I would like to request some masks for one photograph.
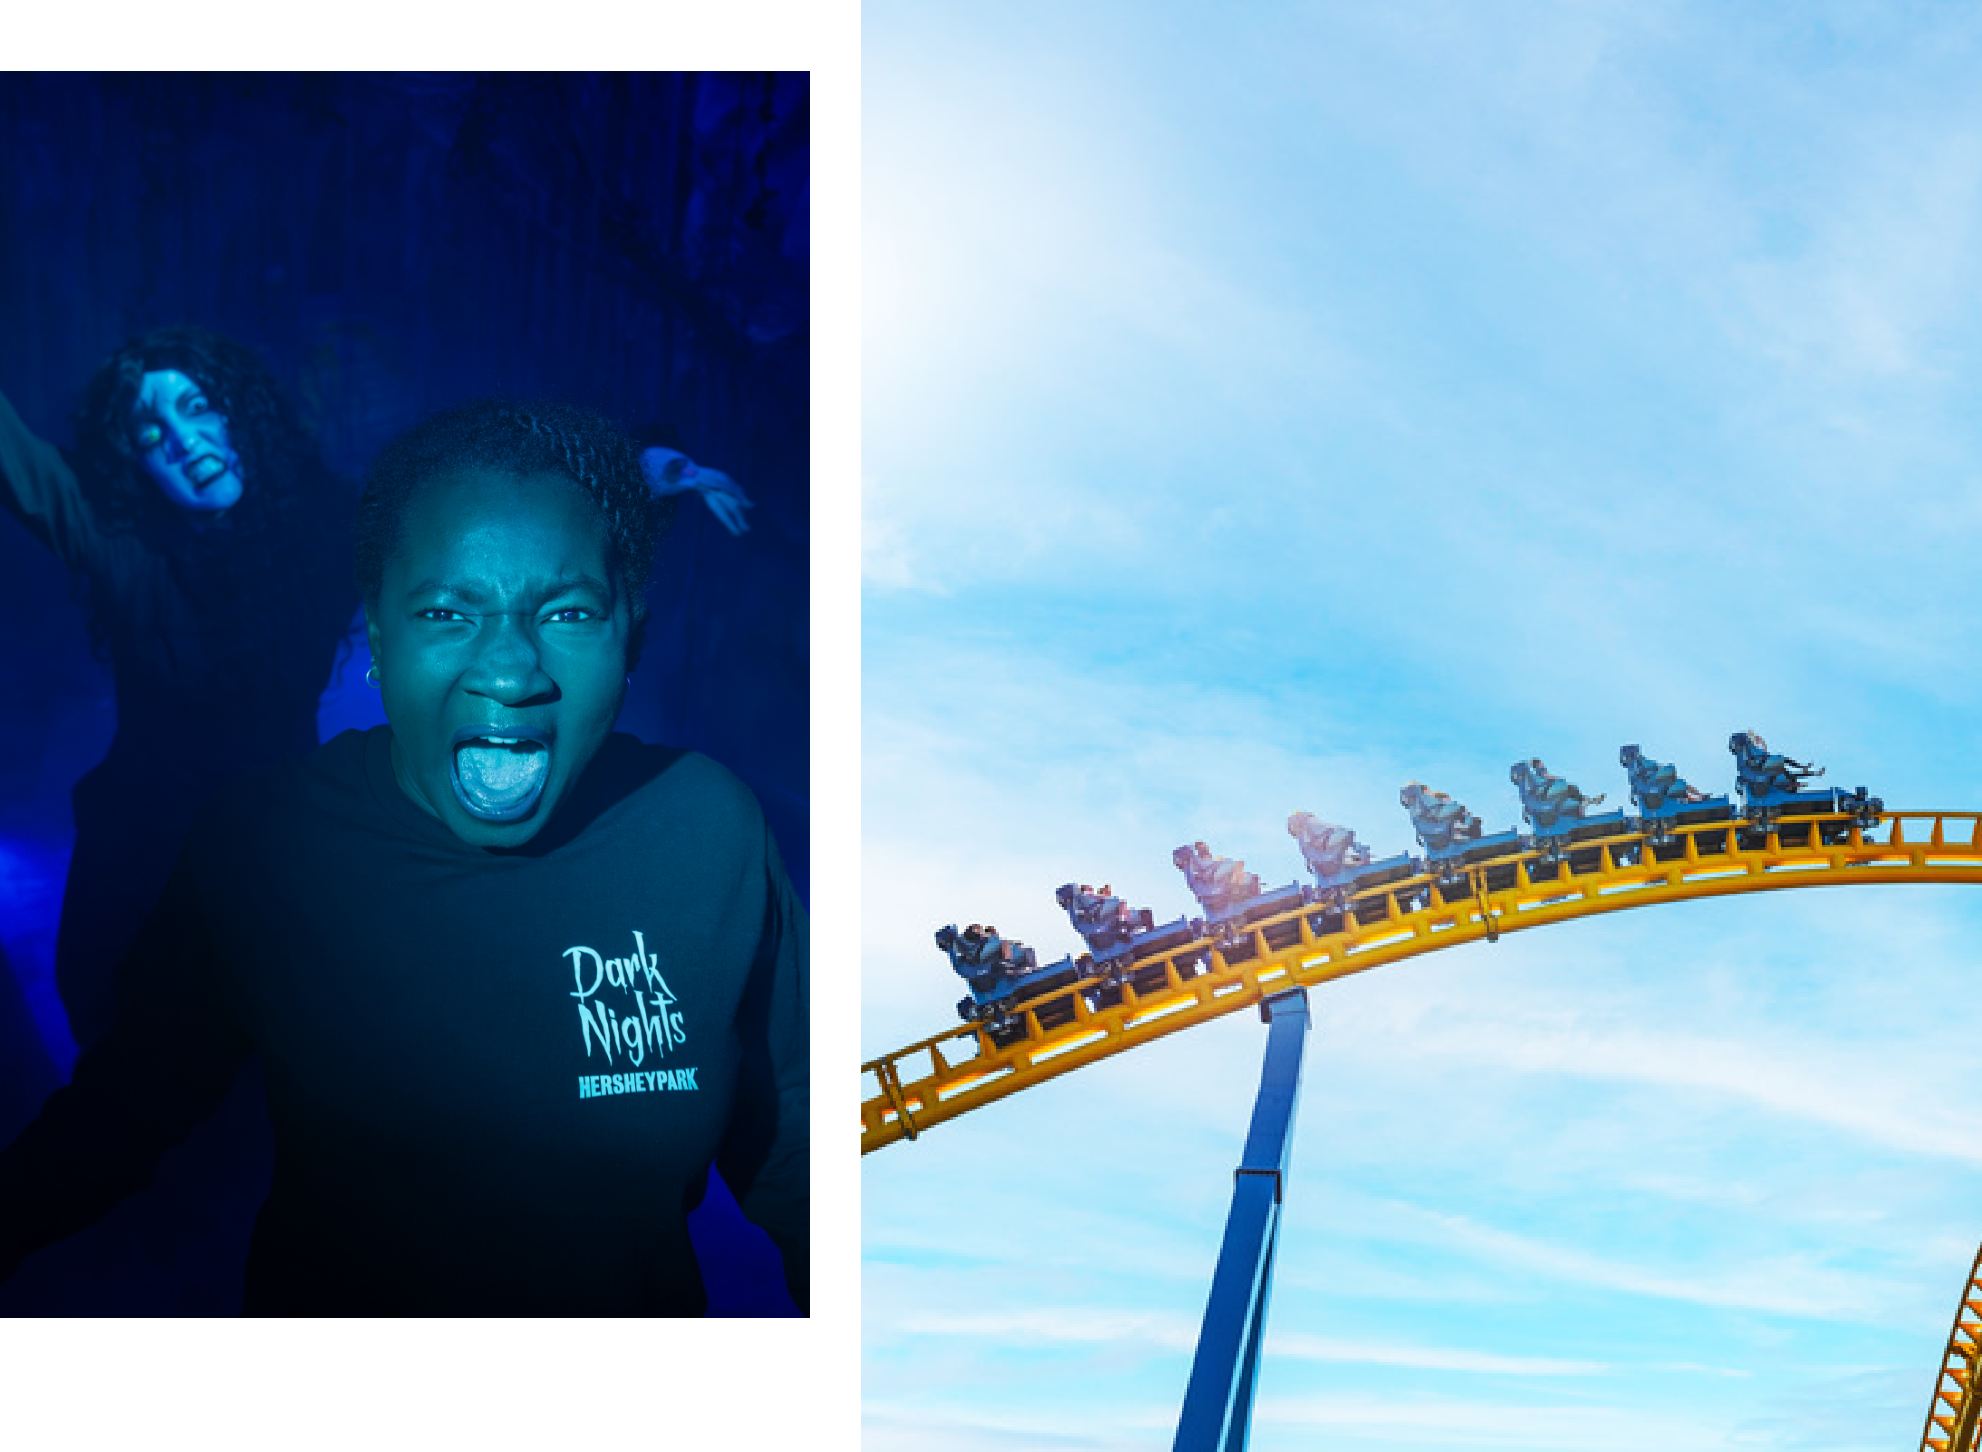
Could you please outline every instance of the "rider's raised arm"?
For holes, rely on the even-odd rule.
[[[59,451],[29,430],[4,395],[0,393],[0,503],[34,535],[73,568],[89,571],[101,553],[103,537],[75,475]]]

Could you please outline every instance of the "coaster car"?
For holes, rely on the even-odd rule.
[[[1544,867],[1569,854],[1573,871],[1596,865],[1600,855],[1593,851],[1569,852],[1575,844],[1626,832],[1628,828],[1622,811],[1592,817],[1588,809],[1604,801],[1604,795],[1587,796],[1568,781],[1550,772],[1538,757],[1515,763],[1510,769],[1510,778],[1519,793],[1525,817],[1533,829],[1533,843],[1541,851]]]
[[[1658,842],[1669,840],[1671,827],[1726,820],[1736,814],[1730,798],[1705,794],[1677,775],[1676,768],[1645,755],[1635,743],[1620,747],[1619,762],[1626,769],[1630,792],[1641,825]]]
[[[1626,769],[1630,793],[1640,816],[1646,820],[1669,820],[1692,809],[1705,809],[1713,804],[1726,804],[1728,798],[1709,796],[1678,776],[1675,767],[1646,756],[1635,743],[1620,747],[1619,762]]]
[[[1823,774],[1824,769],[1771,751],[1757,732],[1743,731],[1730,736],[1729,749],[1736,759],[1736,794],[1741,800],[1743,813],[1750,822],[1766,829],[1781,818],[1844,813],[1851,818],[1850,825],[1865,829],[1879,822],[1884,804],[1860,786],[1848,792],[1840,788],[1806,789],[1808,782]],[[1824,840],[1835,843],[1849,834],[1847,826],[1826,829]]]
[[[1342,915],[1354,893],[1417,876],[1424,866],[1407,852],[1375,862],[1370,848],[1357,842],[1354,830],[1326,822],[1304,810],[1290,815],[1286,826],[1301,848],[1303,859],[1316,881],[1308,896],[1330,910],[1314,918],[1315,932],[1333,932],[1342,926]]]
[[[1027,1007],[1033,1007],[1044,1029],[1058,1027],[1075,1019],[1074,994],[1058,992],[1069,988],[1089,975],[1092,966],[1085,955],[1077,959],[1070,955],[1042,965],[1026,968],[983,988],[973,980],[970,996],[958,1001],[957,1010],[961,1021],[983,1023],[995,1044],[1004,1047],[1024,1036],[1022,1016]]]
[[[1588,817],[1590,808],[1604,801],[1604,795],[1587,796],[1565,779],[1550,772],[1539,757],[1517,762],[1510,768],[1510,779],[1517,788],[1525,817],[1539,836],[1567,830],[1571,825]]]
[[[1012,1002],[1076,981],[1073,959],[1067,958],[1041,968],[1034,950],[1014,940],[1001,938],[994,926],[973,924],[960,929],[954,923],[935,930],[935,944],[948,956],[953,970],[967,982],[971,995],[957,1002],[959,1017],[966,1022],[1004,1019]]]
[[[1246,900],[1260,896],[1260,877],[1246,871],[1243,861],[1215,856],[1203,841],[1175,848],[1172,861],[1185,875],[1190,890],[1208,915],[1216,917],[1230,913]]]
[[[1301,907],[1307,901],[1306,891],[1298,882],[1263,893],[1258,875],[1246,872],[1242,861],[1214,856],[1204,842],[1175,849],[1172,860],[1186,874],[1191,890],[1205,910],[1204,933],[1224,936],[1231,934],[1258,920]],[[1138,942],[1136,957],[1145,957],[1149,950]]]
[[[1098,967],[1141,958],[1187,943],[1195,937],[1188,919],[1180,918],[1158,927],[1149,909],[1132,909],[1105,884],[1098,892],[1085,884],[1064,883],[1056,890],[1056,899],[1087,946],[1093,963]]]
[[[1357,875],[1356,870],[1369,865],[1372,859],[1371,849],[1357,841],[1354,830],[1326,822],[1306,811],[1297,811],[1288,817],[1287,830],[1298,843],[1306,866],[1323,888],[1344,885]]]
[[[1098,892],[1086,884],[1066,883],[1056,890],[1056,901],[1067,913],[1074,929],[1097,957],[1108,954],[1125,945],[1138,928],[1146,929],[1153,925],[1153,915],[1147,910],[1132,910],[1124,900],[1112,894],[1112,888],[1105,883]]]
[[[1412,781],[1400,791],[1400,801],[1409,814],[1418,839],[1425,849],[1428,862],[1443,872],[1495,856],[1518,852],[1522,846],[1520,834],[1512,830],[1487,836],[1479,819],[1447,795]]]
[[[1036,953],[1021,943],[1001,937],[994,926],[973,924],[961,929],[953,924],[935,930],[936,945],[949,956],[953,970],[968,981],[1002,978],[1037,965]]]

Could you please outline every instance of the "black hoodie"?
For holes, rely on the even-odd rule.
[[[808,1037],[806,925],[750,791],[707,758],[612,735],[552,822],[523,849],[469,847],[403,796],[390,769],[390,727],[345,733],[306,758],[245,777],[205,810],[119,979],[117,1022],[0,1160],[0,1276],[29,1252],[91,1222],[148,1181],[159,1155],[216,1106],[249,1053],[262,1057],[277,1148],[274,1184],[249,1250],[246,1310],[263,1314],[699,1314],[707,1307],[685,1222],[715,1161],[743,1208],[779,1245],[794,1299],[807,1305]]]

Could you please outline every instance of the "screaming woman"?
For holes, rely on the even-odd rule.
[[[673,501],[651,495],[636,448],[601,418],[565,405],[484,402],[440,414],[388,446],[370,469],[357,523],[357,579],[387,724],[240,778],[201,813],[118,979],[114,1021],[0,1161],[0,1275],[147,1184],[158,1157],[215,1106],[250,1053],[262,1058],[276,1146],[276,1173],[249,1252],[245,1309],[258,1314],[701,1314],[707,1305],[686,1227],[712,1163],[780,1249],[793,1298],[808,1304],[807,927],[751,793],[709,759],[612,731],[641,644],[646,580]]]

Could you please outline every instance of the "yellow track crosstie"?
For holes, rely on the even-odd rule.
[[[1982,1396],[1978,1396],[1975,1381],[1982,1349],[1982,1251],[1978,1251],[1958,1308],[1928,1412],[1921,1446],[1922,1452],[1977,1452],[1978,1426],[1982,1424]]]
[[[1267,994],[1308,987],[1480,938],[1634,907],[1796,887],[1906,882],[1982,884],[1982,813],[1886,810],[1873,828],[1860,830],[1843,814],[1793,817],[1764,829],[1738,818],[1674,828],[1662,842],[1635,831],[1578,843],[1557,863],[1531,850],[1472,865],[1447,881],[1432,873],[1364,889],[1350,900],[1355,913],[1340,931],[1317,933],[1318,908],[1309,904],[1251,924],[1231,938],[1206,937],[1137,962],[1116,1003],[1100,1004],[1094,977],[1026,1001],[1016,1013],[1018,1037],[1001,1046],[985,1024],[960,1025],[863,1064],[862,1154],[1094,1062],[1259,1002]],[[1953,1452],[1972,1452],[1973,1416],[1969,1440]]]

